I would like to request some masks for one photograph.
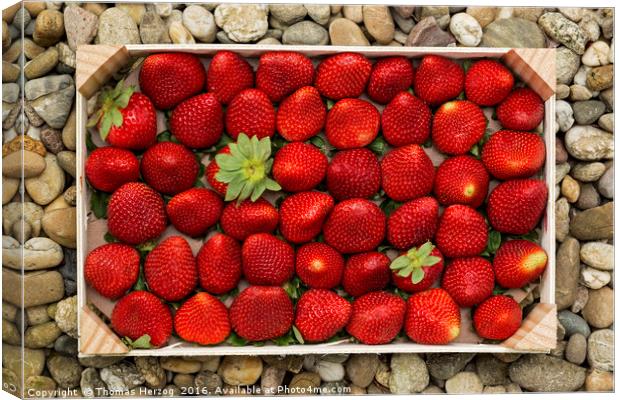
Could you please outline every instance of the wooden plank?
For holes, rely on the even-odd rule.
[[[512,336],[503,342],[501,345],[514,350],[525,351],[530,351],[535,349],[546,350],[555,348],[557,337],[557,312],[555,304],[539,303],[534,308],[528,315],[517,332]]]
[[[78,47],[76,54],[76,61],[77,65],[76,74],[76,83],[78,91],[87,98],[89,98],[106,83],[113,73],[117,71],[129,61],[129,53],[125,46],[101,45],[84,45]]]
[[[554,95],[556,83],[555,70],[555,49],[512,49],[505,54],[502,58],[505,63],[524,81],[545,100],[547,100]]]
[[[80,315],[80,329],[79,333],[80,339],[80,353],[93,355],[110,354],[122,354],[126,353],[130,350],[111,329],[88,307],[84,306],[81,310]]]

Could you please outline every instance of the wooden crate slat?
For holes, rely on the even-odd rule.
[[[528,315],[517,332],[501,344],[504,346],[516,350],[521,350],[526,351],[534,349],[553,349],[556,345],[557,327],[556,304],[538,303]]]
[[[75,79],[78,91],[85,97],[89,98],[107,82],[111,75],[127,63],[129,59],[129,52],[125,46],[102,45],[85,45],[78,47],[76,54],[76,63],[80,65],[76,72],[76,77]]]
[[[86,354],[123,354],[129,352],[128,348],[120,339],[88,306],[84,306],[81,310],[80,321],[80,352]]]
[[[507,65],[524,81],[545,100],[548,99],[555,94],[555,87],[556,83],[555,72],[555,54],[554,50],[546,49],[510,49],[502,58]]]

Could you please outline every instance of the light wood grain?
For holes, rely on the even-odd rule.
[[[109,327],[88,307],[84,306],[81,310],[80,315],[80,353],[87,355],[116,354],[122,354],[126,353],[130,350]]]
[[[524,81],[545,100],[549,99],[555,92],[556,81],[555,72],[555,49],[512,49],[505,54],[502,58],[505,63]]]
[[[129,61],[129,54],[125,46],[100,45],[86,45],[84,46],[79,46],[76,55],[76,61],[77,65],[76,72],[76,83],[78,91],[87,98],[89,98],[106,83],[113,73],[117,71]]]
[[[543,350],[552,349],[556,347],[557,325],[557,310],[555,304],[539,303],[534,308],[528,315],[517,332],[501,344],[504,346],[516,350],[529,351],[537,349]]]

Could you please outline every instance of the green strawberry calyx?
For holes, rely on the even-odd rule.
[[[102,140],[106,140],[112,126],[119,127],[122,125],[123,121],[121,110],[127,107],[129,101],[135,90],[134,86],[124,87],[124,80],[120,80],[114,89],[109,89],[104,91],[101,96],[101,107],[89,120],[87,124],[88,127],[98,126],[100,135]]]
[[[411,277],[412,284],[416,284],[422,281],[424,277],[424,272],[423,267],[429,267],[434,265],[441,261],[441,258],[430,254],[434,250],[435,246],[429,241],[419,247],[414,247],[405,254],[394,259],[390,265],[390,270],[398,271],[397,274],[402,277]]]
[[[123,338],[122,341],[131,349],[150,349],[154,347],[151,343],[151,337],[147,334],[145,334],[134,341],[134,340],[132,340],[128,337]]]
[[[271,157],[271,141],[268,136],[259,140],[256,136],[249,137],[242,132],[237,138],[237,142],[229,144],[230,154],[216,154],[215,160],[220,169],[215,176],[217,181],[228,184],[225,196],[225,201],[231,201],[236,199],[240,202],[249,198],[253,202],[259,199],[265,190],[277,191],[281,190],[280,185],[268,176],[274,163]]]

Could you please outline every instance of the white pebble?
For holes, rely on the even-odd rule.
[[[449,27],[452,33],[459,42],[465,46],[474,47],[480,43],[482,36],[482,28],[476,19],[470,15],[465,13],[459,13],[452,16]]]

